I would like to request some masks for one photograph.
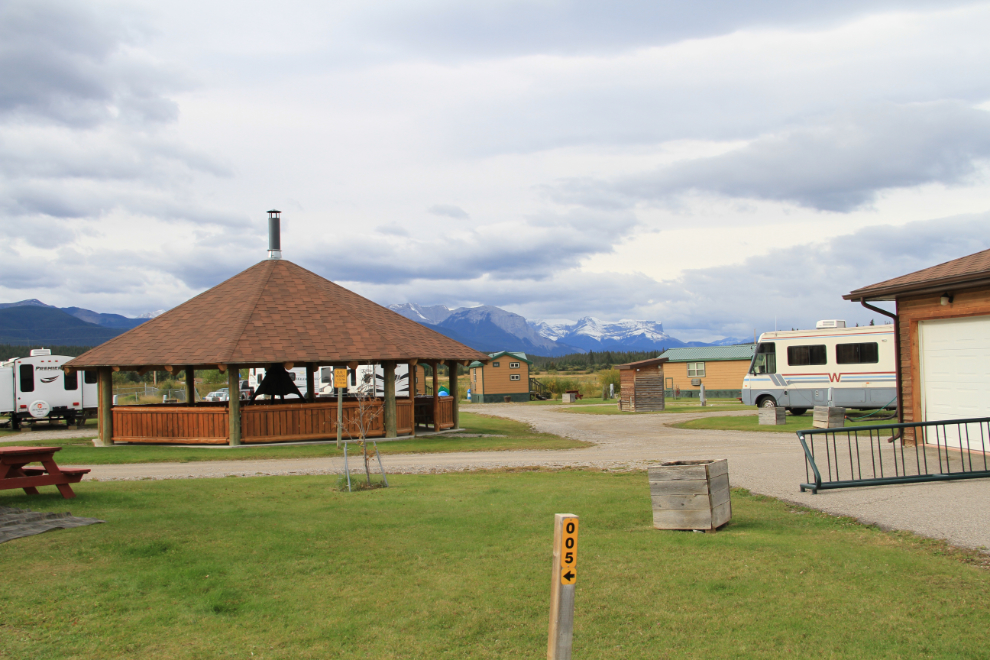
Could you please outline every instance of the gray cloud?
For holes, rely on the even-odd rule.
[[[440,216],[448,217],[456,219],[465,220],[470,217],[466,211],[459,206],[453,205],[438,204],[432,206],[427,209],[429,213]]]
[[[557,200],[575,202],[597,208],[623,208],[641,202],[667,202],[681,193],[700,191],[731,197],[789,202],[820,210],[846,212],[870,204],[882,190],[936,183],[951,185],[969,182],[980,164],[990,157],[990,113],[956,102],[899,105],[885,104],[837,114],[757,138],[745,146],[719,156],[673,163],[658,170],[606,183],[589,179],[565,181],[553,195]]]

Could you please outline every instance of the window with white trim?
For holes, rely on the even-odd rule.
[[[521,368],[520,367],[520,363],[518,362],[510,362],[509,364],[510,368],[515,369]]]
[[[519,381],[522,377],[518,374],[511,374],[510,376],[510,380],[513,381]]]
[[[705,377],[705,362],[692,362],[687,364],[687,373],[688,377]]]

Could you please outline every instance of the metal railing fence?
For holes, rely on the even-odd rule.
[[[967,419],[848,427],[833,429],[813,429],[798,431],[797,435],[805,454],[806,482],[800,485],[801,492],[853,487],[990,477],[990,417]]]

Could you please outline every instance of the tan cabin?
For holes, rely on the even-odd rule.
[[[670,348],[659,356],[669,360],[664,367],[666,396],[691,398],[700,396],[700,386],[704,385],[707,398],[740,398],[743,380],[748,371],[753,357],[755,344],[749,343],[729,346]]]
[[[470,373],[471,401],[475,403],[499,403],[508,400],[512,402],[525,402],[530,400],[530,369],[532,363],[523,352],[515,352],[501,351],[501,352],[489,354],[488,364],[474,362],[469,365]]]
[[[619,365],[615,367],[620,371],[620,395],[618,403],[619,410],[630,412],[643,412],[662,411],[665,407],[664,384],[664,364],[668,361],[663,356],[651,359]]]

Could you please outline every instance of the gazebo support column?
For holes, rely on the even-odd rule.
[[[449,393],[452,398],[452,409],[453,429],[459,428],[459,405],[458,380],[458,363],[452,359],[447,361],[449,377]]]
[[[385,435],[386,438],[393,438],[397,437],[397,422],[395,380],[395,361],[386,361],[383,363],[384,377],[384,402],[383,419]]]
[[[195,381],[194,370],[192,366],[186,366],[184,370],[185,372],[185,384],[186,404],[191,406],[195,404]]]
[[[416,437],[415,406],[415,399],[417,391],[417,367],[416,363],[408,363],[408,369],[409,399],[411,404],[412,420],[413,418],[411,436]]]
[[[98,369],[98,392],[99,396],[98,415],[100,442],[102,446],[111,446],[113,443],[113,428],[112,405],[113,401],[112,386],[112,370],[108,367],[104,367]]]
[[[240,389],[239,369],[233,365],[227,365],[228,384],[229,440],[230,446],[239,446],[241,442]]]
[[[314,402],[316,397],[315,384],[315,378],[314,374],[316,368],[314,363],[306,363],[306,379],[307,389],[306,400],[309,402]]]
[[[432,385],[433,389],[433,406],[434,432],[440,432],[440,400],[438,392],[439,392],[439,362],[432,362],[431,366],[433,373],[433,381]]]

